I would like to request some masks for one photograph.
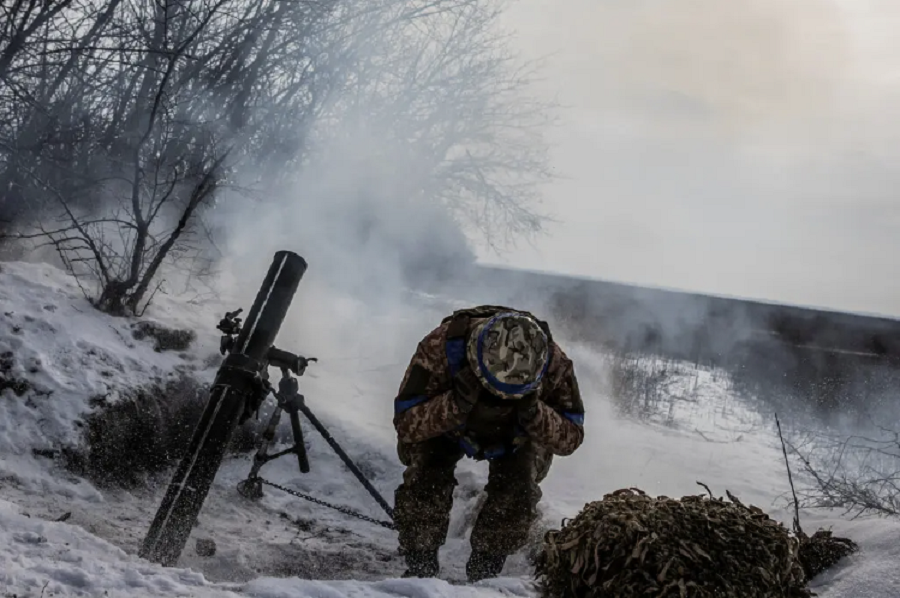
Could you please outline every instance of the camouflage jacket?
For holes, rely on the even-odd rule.
[[[493,400],[486,390],[470,414],[462,411],[454,398],[446,343],[451,325],[459,316],[468,322],[467,333],[481,321],[500,311],[524,311],[496,306],[481,306],[455,312],[420,341],[407,369],[395,401],[394,425],[401,443],[416,443],[446,434],[451,436],[465,433],[485,442],[509,440],[516,425],[515,401]],[[572,362],[551,337],[549,366],[538,394],[538,406],[536,416],[522,425],[527,436],[553,453],[562,456],[572,454],[583,442],[583,426],[584,409]],[[541,321],[548,334],[550,329]]]

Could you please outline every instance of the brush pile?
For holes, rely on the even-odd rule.
[[[728,501],[707,496],[687,496],[680,499],[649,496],[637,489],[623,489],[607,495],[601,500],[587,504],[578,516],[546,534],[542,550],[535,560],[535,574],[545,598],[806,598],[813,595],[806,587],[808,577],[803,557],[817,568],[829,565],[856,548],[852,542],[834,538],[827,532],[814,534],[816,550],[805,535],[794,535],[758,508],[744,505],[728,492]]]

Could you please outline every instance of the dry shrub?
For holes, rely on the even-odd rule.
[[[696,404],[696,398],[700,369],[694,365],[679,361],[639,355],[610,354],[606,360],[610,396],[617,414],[623,417],[634,418],[643,422],[653,422],[672,427],[677,425],[675,413],[691,404]]]
[[[840,509],[853,516],[874,515],[900,518],[900,430],[893,430],[874,425],[867,431],[853,434],[812,430],[795,433],[795,438],[786,445],[801,464],[801,476],[807,482],[797,489],[800,507],[811,508]],[[889,422],[893,412],[887,412],[881,418]]]
[[[613,355],[608,361],[610,376],[610,388],[614,404],[621,415],[645,418],[665,410],[662,406],[671,398],[670,385],[677,375],[672,362],[636,356]]]
[[[30,390],[31,386],[27,380],[15,377],[12,373],[15,365],[14,356],[12,352],[7,351],[0,354],[0,395],[5,390],[9,389],[17,396],[22,396]]]
[[[175,465],[186,452],[194,429],[199,421],[208,399],[207,387],[191,377],[184,375],[161,385],[153,385],[136,391],[130,396],[111,402],[100,396],[91,403],[95,409],[84,421],[84,446],[65,452],[66,465],[71,471],[89,478],[100,485],[132,488],[145,484],[151,475],[160,473]],[[251,450],[257,446],[261,433],[261,424],[252,419],[239,428],[231,440],[228,451],[232,454]]]
[[[636,489],[622,489],[607,495],[601,500],[587,504],[578,516],[546,534],[543,549],[536,559],[536,576],[545,598],[627,598],[631,597],[682,598],[805,598],[813,595],[806,587],[808,577],[801,562],[801,540],[757,507],[746,506],[729,494],[730,501],[704,496],[688,496],[678,499],[663,497],[653,498]],[[817,541],[829,541],[820,536]]]
[[[830,530],[823,530],[819,529],[810,537],[800,532],[800,546],[798,556],[799,561],[808,579],[811,579],[830,568],[843,558],[857,551],[859,546],[850,539],[835,537]]]

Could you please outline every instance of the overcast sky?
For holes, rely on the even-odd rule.
[[[501,259],[485,255],[485,261],[652,285],[900,316],[900,119],[900,4],[894,0],[638,0],[516,0],[507,18],[522,52],[531,57],[548,55],[541,92],[555,94],[566,107],[561,125],[552,132],[554,166],[565,179],[547,190],[544,208],[560,221],[531,247],[523,246]]]

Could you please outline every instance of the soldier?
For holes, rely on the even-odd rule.
[[[470,582],[499,576],[508,556],[523,547],[537,514],[536,507],[542,495],[539,485],[548,473],[553,455],[565,456],[573,453],[582,443],[584,410],[571,360],[553,340],[548,326],[530,313],[499,306],[482,306],[455,312],[421,340],[405,374],[395,404],[394,425],[398,435],[398,454],[406,468],[401,485],[396,489],[394,517],[399,533],[399,545],[409,567],[403,577],[435,577],[439,571],[438,550],[445,542],[450,519],[457,463],[464,456],[489,462],[489,478],[486,488],[486,498],[470,537],[472,552],[465,569]]]

